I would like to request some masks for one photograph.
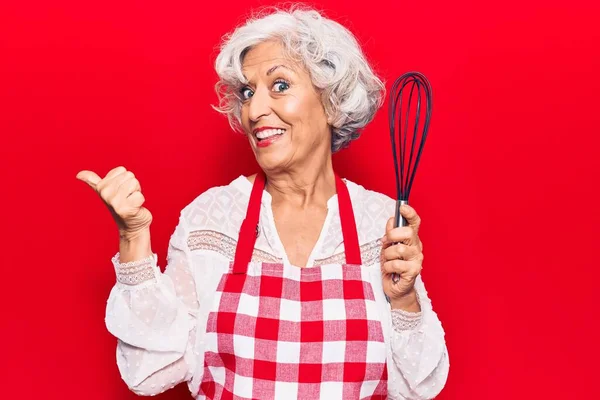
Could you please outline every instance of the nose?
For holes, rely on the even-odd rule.
[[[248,116],[253,122],[257,122],[261,118],[270,114],[271,112],[271,99],[268,92],[267,88],[257,88],[254,94],[249,100],[249,105]]]

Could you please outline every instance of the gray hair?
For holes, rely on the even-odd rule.
[[[311,9],[303,9],[296,5],[285,11],[275,7],[273,12],[252,17],[232,32],[224,36],[215,64],[215,69],[219,77],[215,89],[219,98],[219,106],[214,109],[227,116],[230,126],[235,130],[241,131],[241,112],[242,102],[239,96],[239,88],[246,83],[242,70],[243,57],[252,47],[264,41],[277,40],[283,45],[286,56],[300,63],[309,72],[313,84],[318,90],[332,130],[332,153],[349,146],[350,141],[359,138],[361,129],[372,121],[377,110],[382,106],[385,93],[384,83],[375,75],[365,57],[354,35],[342,25],[321,15],[318,11]]]

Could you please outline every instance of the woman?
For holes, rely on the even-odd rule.
[[[432,308],[420,276],[424,248],[418,236],[419,216],[410,206],[400,210],[411,226],[392,229],[395,200],[338,177],[332,167],[332,153],[344,148],[372,118],[382,102],[384,88],[367,63],[354,37],[345,28],[313,11],[294,9],[274,13],[249,21],[226,38],[216,62],[221,103],[217,109],[227,115],[232,126],[245,133],[262,171],[250,177],[241,176],[226,186],[211,188],[185,207],[170,242],[165,273],[161,273],[151,248],[149,228],[152,218],[134,174],[119,166],[102,178],[90,171],[82,171],[76,176],[96,190],[112,212],[121,234],[120,252],[113,258],[117,279],[107,305],[106,326],[118,338],[117,363],[123,379],[135,393],[152,396],[187,380],[192,395],[198,399],[241,398],[276,399],[423,399],[436,397],[446,382],[449,364],[442,326]],[[392,272],[400,275],[398,283],[391,282]]]

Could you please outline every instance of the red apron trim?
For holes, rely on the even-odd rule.
[[[233,271],[234,274],[246,273],[248,264],[251,260],[256,240],[256,230],[259,220],[262,196],[266,183],[266,177],[262,171],[256,175],[249,201],[246,217],[243,222],[241,228],[235,256]],[[348,189],[345,184],[339,176],[335,174],[337,197],[345,250],[346,264],[362,265],[362,263],[358,238],[352,205]]]
[[[246,217],[243,222],[241,228],[234,261],[233,274],[246,273],[248,264],[251,260],[256,240],[256,228],[259,221],[261,201],[266,182],[266,177],[262,171],[256,175],[249,201]]]
[[[336,173],[336,186],[338,197],[339,212],[341,221],[341,226],[343,235],[346,261],[346,264],[350,264],[361,265],[362,263],[358,238],[355,220],[352,205],[347,187],[340,177]]]

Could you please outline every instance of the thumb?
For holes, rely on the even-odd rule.
[[[77,174],[76,178],[88,184],[92,189],[96,190],[96,186],[101,180],[101,178],[95,173],[91,171],[83,170]]]

